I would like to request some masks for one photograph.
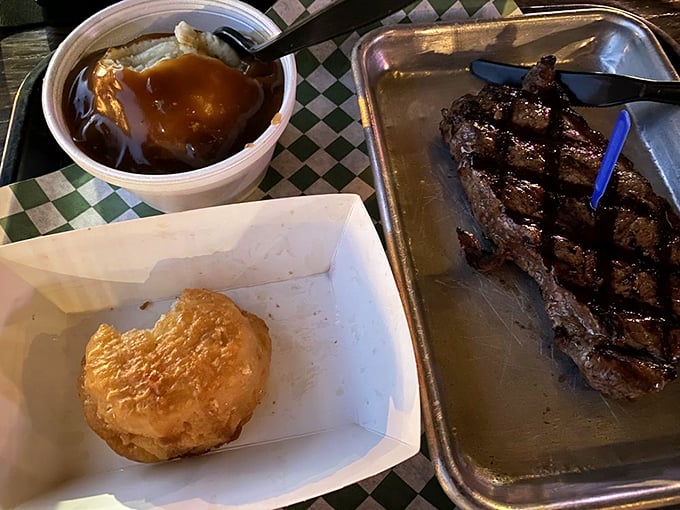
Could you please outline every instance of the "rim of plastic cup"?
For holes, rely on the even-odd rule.
[[[282,31],[271,19],[255,8],[238,0],[202,0],[198,9],[196,0],[123,0],[100,11],[84,21],[73,30],[56,49],[46,71],[42,96],[42,104],[47,124],[56,141],[73,160],[87,171],[115,185],[136,189],[155,188],[160,185],[181,189],[189,185],[194,186],[202,181],[212,181],[215,176],[225,180],[238,174],[272,148],[287,125],[294,106],[297,74],[294,58],[291,54],[281,58],[284,75],[284,92],[281,106],[277,114],[281,115],[280,122],[270,124],[261,135],[238,153],[205,167],[178,173],[164,174],[141,174],[115,169],[98,162],[80,150],[72,140],[62,111],[61,102],[52,99],[61,98],[66,79],[72,68],[63,69],[62,61],[72,57],[73,49],[83,45],[78,43],[84,33],[95,32],[95,40],[107,32],[119,26],[119,22],[113,22],[114,16],[123,10],[131,20],[137,13],[149,16],[150,12],[177,13],[202,10],[213,7],[229,12],[243,14],[250,22],[254,22],[253,30],[265,31],[265,35],[274,36]],[[76,56],[73,65],[90,52],[93,41],[89,42]]]

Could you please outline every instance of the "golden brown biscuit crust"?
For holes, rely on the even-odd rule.
[[[268,377],[271,354],[271,343],[266,324],[255,315],[242,311],[228,298],[222,294],[202,289],[186,289],[170,311],[159,319],[152,330],[131,330],[122,334],[107,324],[102,324],[88,342],[80,380],[80,394],[86,420],[92,429],[119,454],[139,462],[154,462],[171,458],[202,453],[237,438],[264,394]]]

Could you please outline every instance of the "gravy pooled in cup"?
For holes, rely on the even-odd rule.
[[[229,45],[210,33],[200,32],[182,21],[172,34],[144,36],[126,45],[88,56],[80,62],[72,72],[65,90],[63,108],[73,141],[91,158],[107,166],[128,172],[150,174],[178,173],[207,166],[233,155],[264,132],[281,106],[283,93],[283,71],[280,62],[257,62],[244,73],[238,69],[240,59]]]

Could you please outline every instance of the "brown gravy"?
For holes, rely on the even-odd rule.
[[[283,93],[283,70],[280,62],[257,62],[245,74],[212,57],[190,54],[160,62],[141,73],[128,68],[107,68],[100,63],[102,52],[85,57],[71,73],[65,89],[63,108],[72,139],[89,156],[102,164],[128,172],[150,174],[178,173],[207,166],[236,153],[255,140],[269,125],[281,106]]]

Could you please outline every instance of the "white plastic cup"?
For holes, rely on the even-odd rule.
[[[84,56],[103,49],[124,44],[143,34],[154,33],[171,33],[178,22],[185,21],[201,31],[212,31],[221,26],[231,26],[258,42],[266,40],[281,32],[272,20],[256,9],[238,0],[124,0],[103,10],[81,23],[57,48],[47,69],[43,87],[42,104],[48,127],[59,145],[79,166],[97,178],[130,191],[154,208],[167,212],[187,210],[240,201],[248,197],[261,182],[270,162],[277,142],[288,124],[294,106],[297,75],[294,57],[289,55],[281,59],[284,75],[284,90],[281,108],[275,119],[258,138],[241,151],[224,160],[203,168],[175,174],[147,175],[121,171],[99,163],[82,152],[72,140],[62,109],[62,100],[68,75]]]

